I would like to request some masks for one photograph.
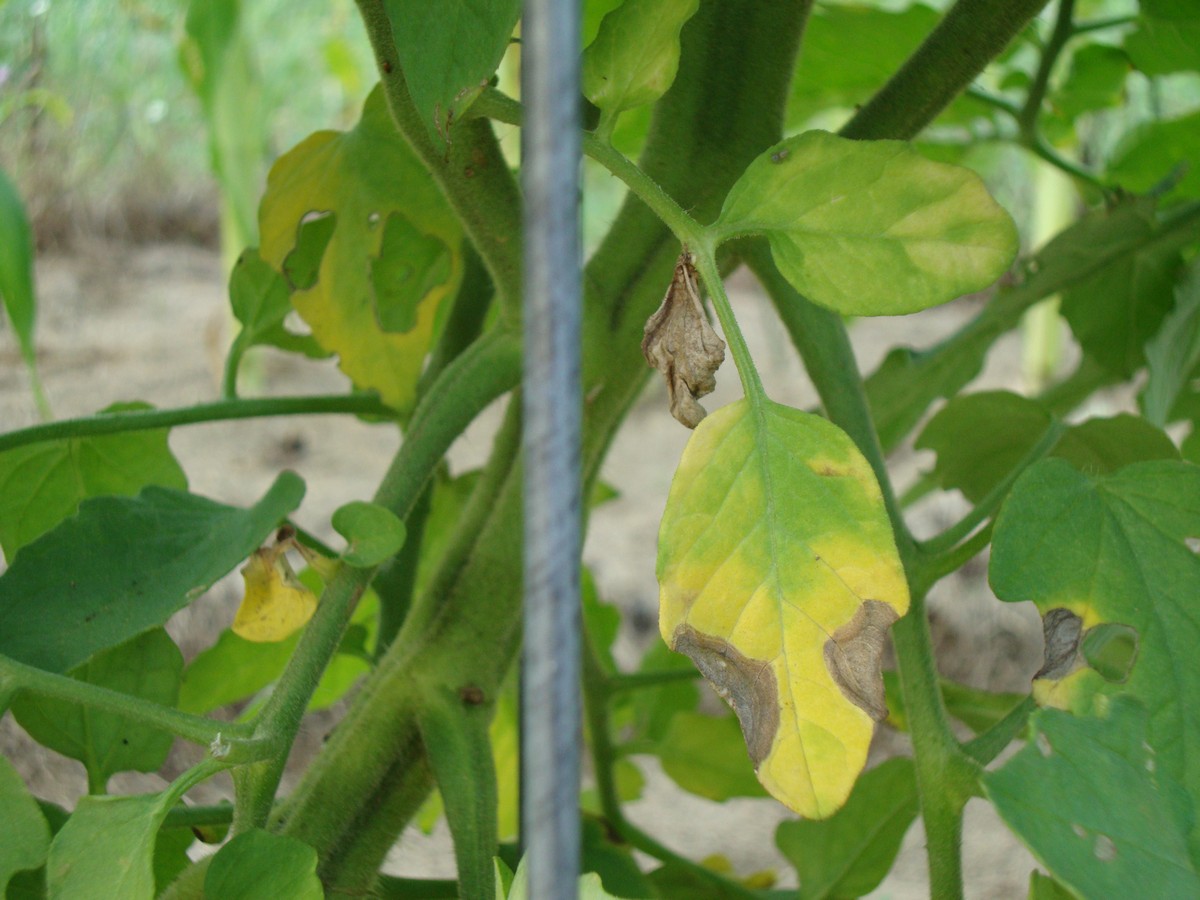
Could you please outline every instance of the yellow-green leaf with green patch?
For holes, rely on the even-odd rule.
[[[907,611],[910,597],[880,490],[872,470],[848,436],[826,420],[767,401],[740,401],[706,417],[689,440],[673,482],[659,541],[660,629],[671,648],[686,653],[736,712],[761,784],[778,800],[804,816],[822,819],[844,803],[864,764],[875,721],[887,715],[879,663],[888,626]]]
[[[376,389],[385,403],[404,413],[412,407],[417,379],[434,336],[439,304],[457,288],[462,273],[461,228],[422,164],[408,148],[391,119],[380,89],[369,95],[360,122],[349,132],[323,131],[315,133],[279,159],[272,168],[260,210],[261,256],[292,282],[292,302],[322,347],[339,355],[341,368],[359,387]],[[305,242],[305,230],[318,227],[321,235]]]

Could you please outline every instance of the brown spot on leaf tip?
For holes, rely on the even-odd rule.
[[[725,343],[717,335],[705,317],[691,255],[685,249],[677,261],[672,282],[659,308],[646,322],[642,350],[648,363],[663,373],[669,389],[671,414],[688,428],[695,428],[707,413],[697,400],[715,389],[715,370],[723,363]]]
[[[1034,679],[1060,679],[1068,674],[1075,666],[1082,633],[1082,621],[1079,616],[1065,608],[1057,608],[1049,611],[1043,618],[1044,642],[1044,660],[1042,668],[1035,674]]]
[[[888,629],[898,616],[894,608],[883,602],[869,599],[864,601],[852,620],[837,630],[825,644],[824,653],[826,667],[846,699],[866,712],[876,721],[882,721],[887,715],[884,687],[881,670],[881,660]]]
[[[681,625],[673,634],[672,649],[690,657],[697,668],[737,715],[750,757],[756,769],[769,753],[779,726],[779,713],[776,678],[768,662],[746,658],[724,639],[700,633],[688,625]]]

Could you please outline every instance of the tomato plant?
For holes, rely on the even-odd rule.
[[[776,833],[805,898],[860,896],[880,884],[912,822],[924,823],[932,895],[962,896],[962,813],[969,798],[985,797],[1044,867],[1030,881],[1031,897],[1200,896],[1200,674],[1195,666],[1200,576],[1200,381],[1200,13],[1187,2],[960,0],[947,8],[818,5],[802,0],[589,0],[585,3],[583,152],[629,192],[585,268],[582,474],[589,497],[611,440],[655,367],[666,377],[669,411],[693,432],[674,477],[658,547],[661,645],[633,672],[618,669],[610,651],[613,612],[584,578],[582,686],[596,795],[584,814],[585,897],[755,897],[781,894],[683,857],[627,818],[632,752],[655,754],[681,786],[713,798],[768,794],[798,815]],[[236,235],[259,235],[233,266],[228,295],[238,325],[220,400],[176,410],[133,404],[0,434],[0,702],[36,740],[85,764],[90,790],[69,813],[33,798],[8,760],[0,760],[0,884],[19,897],[525,896],[514,845],[517,700],[511,672],[520,641],[521,404],[511,402],[484,467],[453,479],[442,464],[447,449],[484,408],[517,388],[521,363],[521,192],[496,131],[520,126],[524,110],[496,78],[521,14],[517,0],[357,0],[380,75],[353,129],[315,133],[275,160],[252,223],[244,169],[255,162],[227,120],[247,83],[234,3],[191,4],[192,76],[213,125],[213,154]],[[345,548],[330,548],[290,522],[305,484],[287,471],[255,502],[233,507],[189,492],[167,431],[219,418],[355,413],[404,436],[372,499],[348,498],[331,521]],[[925,607],[930,587],[989,548],[988,577],[998,602],[1034,602],[1043,617],[1047,652],[1027,697],[994,696],[939,679]],[[768,294],[821,399],[819,412],[773,402],[745,342],[722,279],[744,265]],[[1053,297],[1082,353],[1073,372],[1029,394],[970,390],[993,343],[1023,322],[1055,321]],[[1012,215],[988,192],[986,147],[1016,146],[1025,172],[1060,174],[1071,215],[1062,230],[1022,242]],[[903,316],[973,294],[979,306],[956,332],[929,347],[897,346],[865,376],[850,349],[851,316]],[[240,397],[237,372],[255,345],[337,361],[354,390],[339,396]],[[27,365],[35,365],[29,235],[14,188],[0,181],[0,292]],[[187,665],[162,626],[172,614],[240,565],[247,593],[231,629]],[[456,883],[381,875],[385,855],[409,822],[446,815],[456,845]],[[356,685],[346,714],[291,792],[279,782],[305,712]],[[108,795],[113,773],[159,767],[175,738],[200,744],[205,758],[156,795]],[[937,535],[916,537],[907,503],[934,490],[961,492],[970,509]],[[887,455],[907,442],[933,452],[933,468],[899,497]],[[881,720],[911,733],[913,754],[864,770],[872,734]],[[1088,417],[1085,401],[1119,383],[1136,387],[1138,413]],[[729,351],[744,398],[709,412],[701,405]],[[233,775],[233,804],[189,807],[186,792],[222,770]],[[730,716],[699,714],[697,674],[729,703]],[[261,699],[232,723],[207,714],[254,695]],[[216,854],[193,863],[188,846],[229,833]],[[896,673],[881,671],[889,639]]]

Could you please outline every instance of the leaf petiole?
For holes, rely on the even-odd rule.
[[[228,753],[222,758],[227,764],[234,764],[254,761],[266,755],[265,742],[254,737],[252,724],[220,722],[191,714],[127,695],[118,691],[33,667],[0,654],[0,693],[11,688],[45,697],[76,703],[122,716],[156,727],[197,744],[211,746],[217,743],[228,746]]]

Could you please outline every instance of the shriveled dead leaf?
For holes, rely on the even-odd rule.
[[[696,428],[707,412],[697,401],[715,388],[715,371],[723,362],[725,344],[708,323],[700,298],[696,273],[690,252],[684,250],[677,261],[672,282],[659,308],[646,322],[641,350],[649,364],[663,373],[669,390],[672,416],[689,428]]]
[[[297,577],[286,557],[287,551],[296,545],[290,536],[269,547],[263,547],[253,553],[241,571],[245,585],[245,594],[231,627],[234,633],[245,640],[257,642],[273,642],[283,640],[308,622],[317,607],[317,598]]]

